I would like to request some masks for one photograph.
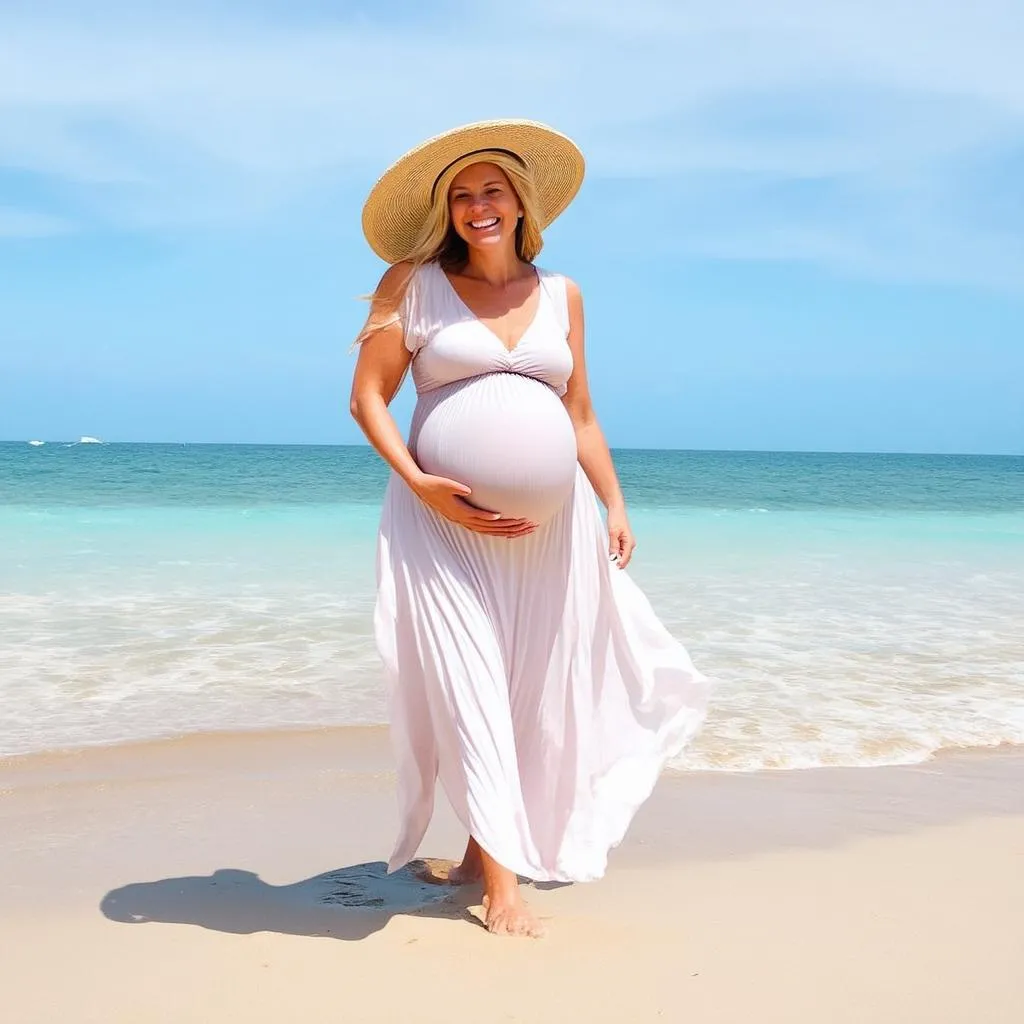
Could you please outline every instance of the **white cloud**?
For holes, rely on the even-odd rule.
[[[196,9],[158,20],[137,8],[79,17],[0,13],[0,163],[73,185],[92,216],[118,225],[147,226],[255,218],[324,181],[366,183],[408,144],[458,122],[512,112],[548,120],[581,140],[592,177],[648,178],[686,191],[690,250],[755,258],[807,258],[847,271],[995,284],[1024,279],[1024,256],[1014,239],[1022,224],[976,226],[969,214],[985,160],[1011,159],[1024,141],[1024,8],[1015,0],[978,0],[970,5],[900,1],[725,0],[697,3],[596,0],[525,0],[490,17],[476,8],[384,26],[363,20],[346,24],[310,17],[294,24],[225,11],[196,20]],[[779,203],[772,186],[812,181],[834,184],[824,199]]]

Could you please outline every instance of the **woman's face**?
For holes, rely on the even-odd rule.
[[[521,207],[517,196],[504,172],[493,163],[477,163],[462,169],[453,180],[449,190],[449,206],[452,223],[457,234],[472,247],[487,247],[513,243]]]

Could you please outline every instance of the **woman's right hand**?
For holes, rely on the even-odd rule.
[[[488,512],[474,507],[466,499],[471,493],[471,488],[454,480],[423,473],[409,485],[420,499],[446,519],[475,532],[494,536],[517,537],[533,532],[538,525],[525,518],[504,518],[498,513]]]

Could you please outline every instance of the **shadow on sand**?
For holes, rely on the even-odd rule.
[[[208,876],[189,876],[134,883],[109,891],[99,906],[109,920],[130,924],[149,922],[189,924],[226,933],[246,934],[262,931],[359,941],[384,927],[393,915],[402,914],[476,922],[467,909],[481,901],[480,885],[458,887],[432,884],[417,876],[424,862],[415,862],[388,876],[384,861],[349,866],[279,887],[264,882],[253,872],[232,868],[220,869]]]

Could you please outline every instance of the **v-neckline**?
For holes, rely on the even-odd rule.
[[[519,348],[538,320],[543,302],[544,290],[541,272],[538,267],[532,267],[537,285],[537,305],[529,322],[512,347],[507,346],[502,338],[473,311],[458,292],[442,266],[438,262],[437,269],[442,275],[451,293],[464,310],[495,340],[508,355],[514,354]]]

